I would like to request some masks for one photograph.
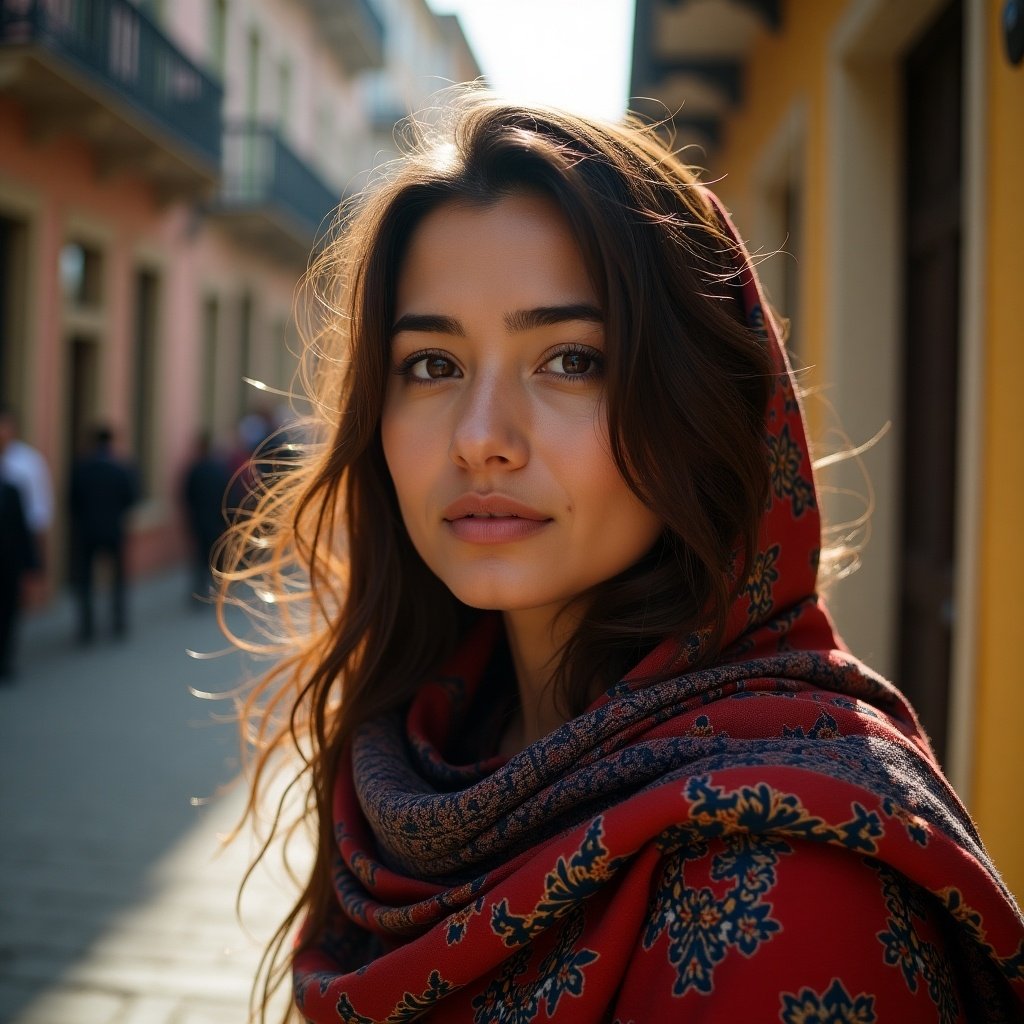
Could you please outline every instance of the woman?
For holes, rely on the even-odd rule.
[[[313,873],[292,918],[303,922],[291,961],[297,1007],[307,1021],[857,1021],[993,1021],[1019,1019],[1024,999],[1024,926],[901,693],[845,651],[816,592],[821,525],[794,381],[749,260],[722,206],[651,133],[475,97],[366,199],[321,261],[335,290],[321,297],[330,320],[316,342],[328,439],[302,469],[272,484],[241,537],[259,556],[234,576],[259,587],[303,642],[251,698],[264,751],[294,745],[305,752],[318,841]]]

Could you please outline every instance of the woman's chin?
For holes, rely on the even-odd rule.
[[[548,588],[519,581],[496,585],[494,579],[477,582],[460,581],[455,584],[448,580],[444,581],[455,598],[464,605],[475,609],[504,612],[521,612],[559,605],[566,600]]]

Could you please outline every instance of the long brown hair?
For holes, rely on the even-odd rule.
[[[607,405],[612,454],[625,481],[666,525],[658,543],[637,565],[596,587],[554,674],[555,697],[566,716],[576,714],[659,639],[702,631],[704,662],[717,655],[730,603],[744,581],[734,566],[751,564],[769,480],[762,427],[772,367],[762,339],[746,324],[732,284],[737,272],[733,245],[693,174],[649,129],[633,118],[617,127],[546,109],[508,105],[475,93],[454,104],[439,123],[416,129],[411,151],[338,221],[337,233],[315,262],[307,281],[320,322],[306,331],[317,434],[301,459],[276,474],[270,461],[254,511],[233,528],[220,610],[245,586],[264,600],[264,650],[285,655],[244,697],[255,810],[274,751],[298,749],[305,765],[292,785],[307,787],[306,811],[316,826],[316,861],[299,900],[268,952],[262,1005],[289,965],[282,943],[299,917],[315,937],[331,906],[332,788],[340,757],[359,724],[404,704],[427,674],[455,645],[471,614],[423,564],[406,533],[382,453],[379,425],[390,368],[389,340],[397,278],[409,239],[426,213],[450,202],[486,205],[523,190],[543,194],[558,204],[575,232],[605,316]]]

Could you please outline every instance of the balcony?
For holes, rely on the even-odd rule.
[[[334,50],[345,71],[351,75],[370,69],[382,67],[384,62],[384,24],[369,0],[306,0],[307,5],[313,14],[320,32],[326,41]]]
[[[632,71],[630,88],[634,109],[660,123],[667,115],[673,126],[674,145],[682,149],[693,143],[709,152],[719,147],[722,120],[744,100],[744,70],[752,49],[763,34],[777,32],[783,24],[783,8],[779,0],[636,0]]]
[[[341,196],[325,184],[319,177],[281,138],[277,130],[269,125],[248,122],[226,126],[223,139],[223,175],[220,195],[211,212],[242,244],[257,248],[290,264],[304,267],[320,231],[339,202]]]
[[[211,193],[220,164],[220,127],[221,85],[187,58],[146,15],[127,0],[0,0],[0,94],[12,96],[25,108],[31,136],[41,142],[69,131],[85,138],[93,145],[101,174],[128,169],[146,175],[162,198],[189,197]]]

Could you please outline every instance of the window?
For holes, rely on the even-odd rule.
[[[64,244],[59,257],[59,270],[62,292],[68,305],[80,309],[96,309],[102,304],[101,256],[98,251],[75,241]]]
[[[72,457],[89,449],[91,435],[101,414],[99,403],[106,330],[104,305],[106,301],[105,275],[106,269],[104,253],[95,245],[73,238],[63,244],[58,257],[57,273],[64,305],[63,316],[65,337],[68,348],[66,355],[66,450]]]

